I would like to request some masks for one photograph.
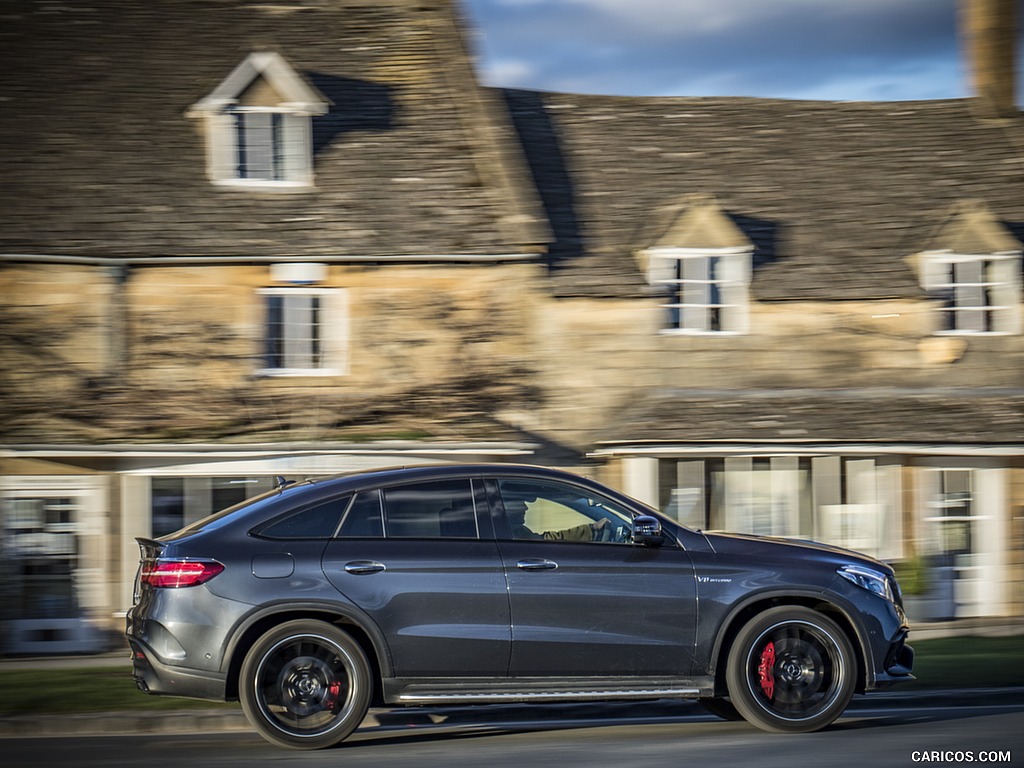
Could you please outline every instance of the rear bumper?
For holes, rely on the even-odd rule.
[[[163,663],[153,651],[144,643],[136,638],[128,638],[132,661],[132,676],[139,690],[149,694],[179,696],[220,701],[225,701],[226,676],[218,674],[175,666]]]

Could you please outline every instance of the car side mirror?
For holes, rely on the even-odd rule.
[[[640,545],[650,547],[657,547],[662,545],[664,541],[664,536],[660,520],[652,516],[644,515],[640,515],[633,520],[633,542]]]

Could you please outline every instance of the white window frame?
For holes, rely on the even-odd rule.
[[[938,317],[944,318],[935,331],[935,335],[973,336],[978,335],[1009,335],[1021,333],[1021,306],[1020,253],[964,254],[942,252],[925,254],[922,284],[926,291],[943,297],[943,306],[937,308]],[[974,268],[976,279],[965,279],[966,268]],[[965,319],[971,316],[984,318],[982,323],[970,323]],[[944,319],[951,316],[955,319],[950,328]]]
[[[208,161],[212,182],[221,185],[264,188],[299,188],[312,186],[312,127],[309,115],[292,112],[286,109],[259,107],[233,107],[207,118],[208,142]],[[280,132],[273,138],[274,144],[270,149],[272,164],[280,175],[274,178],[245,175],[245,147],[243,122],[249,117],[261,114],[281,116],[275,131]]]
[[[995,461],[956,459],[954,464],[944,459],[934,459],[921,467],[918,482],[921,488],[918,510],[922,552],[931,555],[948,552],[942,527],[946,523],[960,523],[968,526],[970,541],[968,551],[955,554],[951,567],[958,573],[953,583],[956,617],[993,616],[1006,615],[1008,590],[1011,580],[1007,555],[1009,548],[1005,535],[1012,506],[1009,499],[1009,469]],[[947,492],[945,480],[951,473],[968,473],[967,496],[957,498]]]
[[[312,117],[329,113],[330,101],[299,76],[283,57],[276,52],[252,52],[210,93],[188,108],[185,116],[204,119],[207,151],[207,175],[214,184],[275,190],[313,187],[313,160]],[[257,113],[280,114],[281,137],[278,164],[281,171],[280,178],[248,178],[239,171],[239,154],[244,144],[238,137],[240,118]],[[263,77],[280,100],[274,104],[242,104],[241,100],[254,81]]]
[[[348,298],[346,289],[314,287],[275,287],[258,289],[262,315],[260,342],[260,359],[262,363],[257,375],[271,377],[308,376],[338,376],[348,374]],[[317,333],[302,334],[297,331],[303,326],[305,309],[297,302],[290,308],[284,307],[284,326],[293,330],[286,334],[285,343],[291,342],[283,352],[285,365],[270,366],[268,347],[271,342],[271,324],[269,298],[274,296],[294,299],[305,298],[319,298],[316,322]],[[305,360],[311,364],[302,365]],[[314,352],[310,347],[318,347]]]
[[[749,333],[749,287],[751,276],[752,249],[745,247],[709,249],[673,248],[654,248],[647,251],[649,261],[648,280],[650,285],[663,289],[669,297],[661,306],[668,313],[669,319],[661,332],[670,335],[741,335]]]

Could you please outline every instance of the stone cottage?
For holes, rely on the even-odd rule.
[[[978,35],[978,95],[960,100],[895,103],[829,103],[740,98],[622,98],[492,89],[477,83],[458,0],[194,0],[171,2],[23,0],[0,11],[0,168],[0,351],[0,492],[8,653],[98,648],[130,603],[139,536],[157,536],[289,478],[401,463],[476,460],[556,464],[598,477],[694,526],[821,539],[871,552],[904,568],[918,620],[1020,613],[1024,541],[1024,355],[1021,251],[1024,238],[1024,127],[1004,84],[1014,75],[1000,42]],[[985,29],[984,16],[964,12],[967,29]]]

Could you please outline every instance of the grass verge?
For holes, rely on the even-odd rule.
[[[147,695],[137,691],[126,665],[117,667],[47,670],[24,669],[0,671],[0,716],[36,714],[61,714],[118,711],[150,711],[215,708],[238,708],[237,702],[226,703]],[[989,688],[1024,686],[1024,644],[1021,637],[952,637],[911,643],[916,650],[915,682],[898,685],[894,690],[921,690],[943,688]]]
[[[78,669],[34,669],[0,670],[0,716],[39,714],[65,714],[114,711],[164,711],[189,709],[238,708],[238,702],[225,703],[145,694],[138,690],[131,676],[130,665],[116,667],[90,667]]]
[[[910,644],[916,653],[914,672],[916,681],[899,685],[892,690],[913,690],[941,688],[991,688],[1024,686],[1024,636],[1001,637],[951,637],[914,642],[912,632]]]

